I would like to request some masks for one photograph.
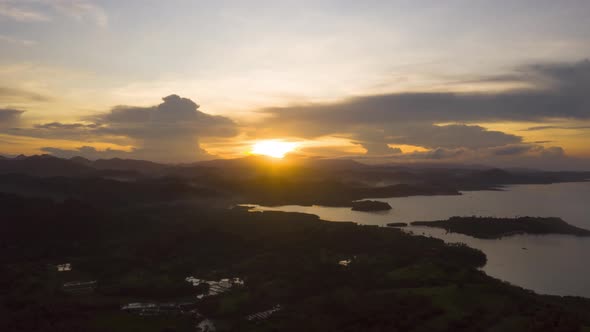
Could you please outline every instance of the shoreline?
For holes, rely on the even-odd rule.
[[[572,284],[572,287],[554,287],[547,281],[554,273],[550,271],[538,273],[539,277],[534,277],[534,285],[530,284],[525,280],[536,274],[527,274],[525,268],[519,266],[518,273],[508,270],[501,265],[512,264],[505,260],[500,252],[513,251],[516,255],[521,255],[523,260],[530,256],[540,255],[540,250],[553,250],[547,244],[553,246],[560,242],[558,254],[550,255],[546,264],[563,266],[557,269],[565,271],[572,275],[580,274],[587,275],[578,258],[568,263],[562,263],[571,260],[565,259],[567,248],[574,246],[576,252],[583,250],[579,246],[589,247],[587,238],[568,235],[554,234],[537,235],[533,234],[521,234],[499,239],[479,239],[461,234],[442,234],[435,228],[415,226],[399,227],[404,232],[411,232],[418,236],[431,236],[449,243],[464,242],[470,247],[482,250],[488,258],[493,257],[492,261],[488,261],[482,269],[490,276],[533,291],[539,294],[555,296],[569,296],[590,299],[590,292],[582,285],[578,288],[578,279],[573,277],[565,278],[566,284]],[[311,214],[332,222],[351,221],[361,224],[374,225],[385,227],[387,223],[396,222],[407,222],[413,220],[408,218],[393,217],[401,211],[395,200],[390,202],[393,208],[393,212],[380,215],[369,213],[358,214],[350,213],[344,208],[337,208],[318,205],[312,206],[304,206],[289,205],[272,207],[257,205],[249,205],[254,211],[279,211]],[[503,186],[502,190],[486,190],[468,191],[463,194],[476,194],[476,198],[483,193],[488,192],[492,195],[496,192],[504,194],[522,188],[526,191],[526,187],[543,185],[548,189],[550,185],[567,185],[560,188],[577,188],[578,184],[585,188],[589,181],[571,181],[549,184],[519,184]],[[537,263],[529,261],[526,265],[535,269],[545,270],[541,263]],[[587,224],[579,221],[571,223],[572,219],[563,218],[574,226],[589,228]],[[431,219],[413,219],[415,220],[436,220],[441,218],[435,217]],[[442,197],[454,197],[446,195],[438,195]],[[519,212],[514,212],[512,216],[517,216]],[[428,202],[429,200],[417,200],[421,202]],[[531,188],[533,192],[537,192],[536,188]],[[516,278],[509,277],[516,273]],[[497,251],[495,247],[504,249]],[[543,257],[536,260],[544,261]],[[527,251],[521,248],[527,246]],[[508,216],[500,212],[501,216]],[[524,244],[515,244],[522,241]],[[558,258],[564,256],[563,260]]]

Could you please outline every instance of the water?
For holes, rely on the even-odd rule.
[[[590,230],[590,182],[583,183],[566,183],[546,185],[520,185],[507,187],[505,191],[481,191],[465,192],[460,196],[421,196],[398,198],[378,199],[387,202],[394,208],[390,211],[375,213],[352,211],[348,208],[340,208],[317,206],[300,206],[292,205],[276,207],[255,206],[255,210],[274,210],[315,214],[324,220],[337,221],[353,221],[361,224],[384,225],[390,222],[407,222],[446,219],[452,216],[469,216],[474,215],[504,217],[529,216],[551,216],[560,217],[570,224]],[[488,261],[483,270],[489,275],[543,294],[583,296],[590,298],[590,267],[588,256],[590,252],[590,237],[580,237],[561,235],[519,235],[496,240],[479,239],[459,234],[447,234],[441,229],[413,226],[405,228],[415,233],[433,236],[449,242],[462,242],[481,250],[487,255]]]

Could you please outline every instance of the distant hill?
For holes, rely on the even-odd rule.
[[[335,178],[339,181],[343,180],[352,181],[357,180],[358,176],[365,169],[371,168],[371,166],[365,165],[352,160],[334,159],[307,158],[288,156],[283,159],[278,159],[265,156],[254,156],[232,159],[220,159],[201,162],[194,164],[190,167],[176,167],[170,170],[174,175],[200,177],[206,174],[211,175],[215,175],[224,178],[244,179],[265,178],[279,178],[291,180],[297,182],[302,182],[324,180],[331,178]]]
[[[62,176],[81,176],[90,174],[95,170],[91,167],[77,163],[70,160],[62,159],[48,155],[38,155],[27,157],[22,155],[12,159],[4,159],[0,160],[0,174],[9,174],[13,173],[18,174],[25,174],[43,177]]]
[[[19,174],[43,177],[100,177],[127,181],[145,177],[155,178],[162,177],[170,177],[190,179],[200,185],[208,185],[214,187],[247,186],[263,179],[279,179],[295,184],[326,182],[345,184],[349,187],[361,188],[366,187],[385,187],[404,184],[417,188],[439,188],[432,192],[440,193],[440,188],[444,188],[443,192],[454,192],[461,190],[497,189],[504,185],[513,184],[535,184],[578,181],[590,179],[590,172],[552,172],[528,170],[510,170],[495,168],[427,168],[393,165],[368,165],[349,159],[327,159],[290,156],[280,159],[256,155],[232,159],[219,159],[179,165],[157,163],[150,161],[118,158],[91,160],[81,157],[63,159],[49,155],[19,156],[12,158],[0,157],[0,174]],[[254,181],[253,183],[239,181]],[[286,182],[281,185],[286,188]]]
[[[170,166],[142,160],[122,159],[117,158],[92,161],[82,157],[74,157],[70,159],[64,159],[45,154],[29,156],[20,155],[14,158],[0,157],[0,174],[21,174],[44,177],[62,176],[67,177],[92,176],[101,176],[115,174],[145,174],[149,175],[158,174]]]
[[[71,161],[80,164],[88,166],[90,166],[92,165],[92,161],[88,159],[78,156],[68,159]]]
[[[132,171],[136,171],[141,173],[148,174],[158,173],[171,166],[143,160],[127,159],[113,158],[111,159],[99,159],[95,161],[91,162],[92,167],[101,170],[109,170]]]
[[[195,163],[191,165],[197,166],[235,168],[252,167],[257,167],[271,165],[274,167],[280,166],[287,167],[310,167],[319,168],[342,169],[350,169],[370,167],[366,165],[350,159],[335,159],[313,158],[288,156],[283,159],[278,159],[266,156],[253,155],[245,157],[232,159],[217,159]]]

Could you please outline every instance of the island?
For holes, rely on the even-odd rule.
[[[387,226],[390,227],[407,227],[408,225],[407,223],[401,222],[391,222],[393,223],[388,223]]]
[[[382,211],[391,210],[392,208],[388,203],[379,201],[367,200],[363,200],[361,201],[356,201],[352,202],[352,206],[351,210],[356,211],[362,211],[366,212],[375,211]]]
[[[459,233],[479,238],[488,239],[496,239],[508,236],[520,234],[563,234],[579,236],[590,236],[590,231],[569,224],[560,218],[554,217],[532,217],[528,216],[512,218],[478,217],[479,216],[463,217],[454,216],[447,220],[429,221],[418,221],[410,223],[413,226],[423,226],[440,228],[444,229],[448,232]]]

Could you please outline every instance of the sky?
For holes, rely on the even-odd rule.
[[[260,140],[281,140],[297,144],[296,154],[313,157],[350,158],[369,163],[459,163],[555,169],[590,169],[590,11],[590,1],[476,1],[220,1],[0,0],[0,154],[8,155],[47,153],[62,157],[83,156],[91,159],[121,157],[173,163],[246,156]]]

